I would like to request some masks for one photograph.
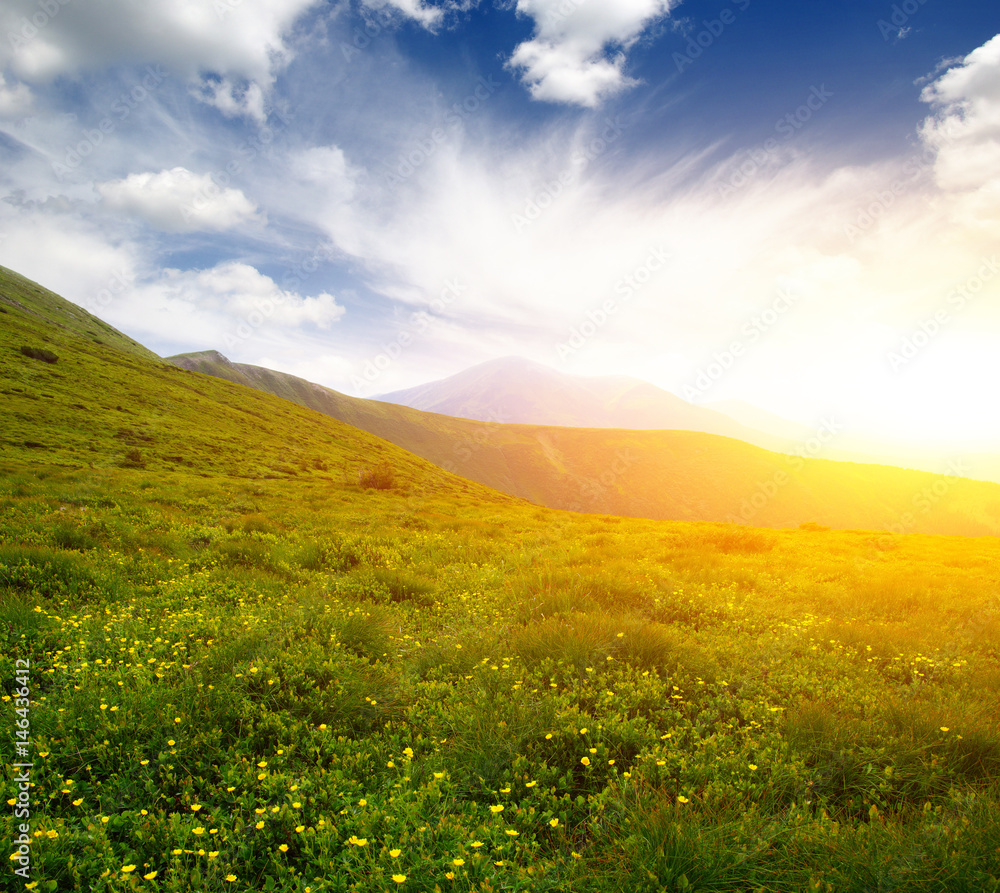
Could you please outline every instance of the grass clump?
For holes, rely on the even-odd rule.
[[[363,489],[390,490],[395,485],[396,477],[394,469],[390,463],[383,461],[374,466],[366,467],[360,470],[358,476],[359,486]]]

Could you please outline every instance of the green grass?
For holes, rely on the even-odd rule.
[[[542,509],[465,481],[332,419],[230,383],[199,377],[73,334],[9,305],[0,318],[0,381],[8,419],[0,462],[0,669],[6,762],[17,763],[18,660],[29,661],[31,889],[47,891],[202,890],[349,891],[662,891],[997,891],[1000,859],[1000,545],[995,538],[895,536],[863,531],[768,530],[578,515]],[[376,458],[393,464],[391,489],[364,489],[353,471]],[[14,852],[18,821],[12,804],[0,813],[0,833]],[[60,356],[55,365],[24,357],[18,347],[38,342]],[[18,797],[10,768],[2,780],[4,801]],[[121,458],[139,448],[147,466],[126,467]],[[25,880],[8,873],[7,888],[20,890]]]

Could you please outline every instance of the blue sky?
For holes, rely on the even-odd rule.
[[[360,397],[407,387],[501,355],[519,354],[573,373],[636,375],[699,403],[738,398],[803,422],[833,415],[852,433],[963,444],[1000,444],[1000,423],[984,399],[998,384],[1000,200],[1000,13],[989,2],[766,2],[762,0],[509,0],[501,3],[411,0],[224,0],[144,4],[128,0],[8,0],[0,17],[0,261],[86,307],[163,355],[215,347],[234,360],[278,368]]]

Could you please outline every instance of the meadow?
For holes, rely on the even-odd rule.
[[[75,310],[22,288],[0,317],[0,383],[5,407],[0,476],[0,672],[6,761],[0,831],[13,857],[4,870],[5,888],[47,891],[610,891],[1000,891],[1000,544],[997,539],[825,529],[815,524],[784,530],[585,515],[542,508],[458,478],[364,432],[259,392],[169,367],[96,329]],[[17,876],[20,795],[15,762],[30,765],[28,873]]]

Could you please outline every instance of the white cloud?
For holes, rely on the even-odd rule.
[[[16,83],[8,85],[4,76],[0,72],[0,119],[9,119],[21,117],[31,109],[33,99],[30,89],[24,83]]]
[[[922,99],[935,107],[936,113],[927,119],[921,131],[923,141],[937,153],[934,168],[936,181],[943,190],[954,194],[954,214],[964,225],[977,227],[986,235],[1000,238],[1000,36],[999,34],[942,74],[923,90]]]
[[[625,52],[649,25],[667,14],[679,0],[517,0],[516,11],[535,20],[535,33],[532,39],[517,46],[507,64],[520,72],[535,99],[595,108],[602,100],[635,84],[624,72]]]
[[[275,281],[252,266],[241,262],[225,262],[208,269],[186,271],[167,269],[144,279],[108,308],[104,318],[145,343],[158,345],[164,354],[201,349],[218,349],[234,360],[254,363],[262,343],[301,342],[307,329],[327,330],[345,314],[345,308],[329,293],[305,295],[280,287]]]
[[[394,10],[404,17],[412,20],[429,30],[434,30],[440,23],[444,16],[444,10],[439,7],[428,5],[425,0],[364,0],[364,6],[377,11],[389,11]]]
[[[348,161],[342,149],[336,145],[312,147],[295,153],[290,159],[290,171],[295,178],[307,182],[311,186],[320,185],[329,190],[346,196],[354,192],[354,182],[358,172]]]
[[[259,116],[262,101],[254,91],[268,90],[276,74],[292,57],[286,39],[294,22],[309,8],[319,5],[320,0],[160,0],[154,3],[139,3],[132,0],[105,0],[101,3],[55,2],[40,4],[35,0],[6,0],[0,9],[0,70],[9,70],[28,83],[42,83],[64,75],[129,63],[161,64],[182,77],[196,80],[208,72],[233,79],[214,91],[207,83],[207,100],[228,112]],[[234,92],[233,82],[248,84]]]
[[[171,300],[188,301],[202,308],[221,311],[230,317],[249,318],[255,311],[277,327],[296,327],[307,324],[326,329],[344,315],[346,309],[338,304],[333,296],[325,292],[306,297],[281,288],[270,278],[249,265],[238,262],[228,262],[207,270],[191,272],[168,271],[160,281],[151,286],[152,290],[159,290]]]
[[[386,20],[399,16],[414,21],[426,29],[433,32],[439,28],[449,13],[466,10],[477,4],[479,0],[439,0],[433,3],[426,0],[363,0],[362,5],[367,8],[373,10]]]
[[[260,220],[256,206],[238,189],[218,185],[209,174],[197,175],[182,167],[157,172],[132,173],[123,179],[95,184],[95,188],[109,209],[138,217],[157,229],[167,232],[222,231],[247,223]]]

